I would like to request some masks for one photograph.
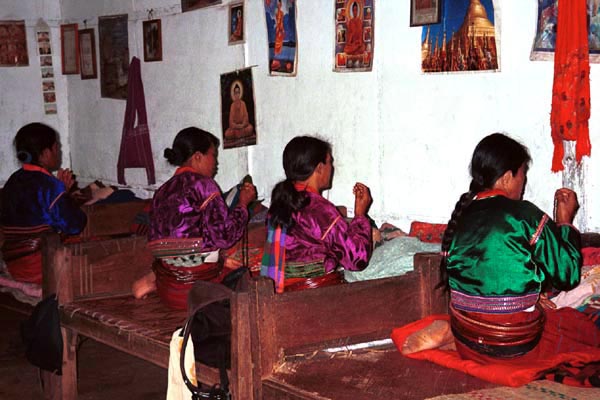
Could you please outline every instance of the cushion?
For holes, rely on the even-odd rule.
[[[413,221],[408,236],[415,237],[424,242],[433,243],[441,243],[443,234],[446,228],[447,224],[440,224],[417,221]]]

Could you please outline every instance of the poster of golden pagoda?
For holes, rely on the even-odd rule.
[[[444,3],[441,22],[423,27],[422,38],[422,69],[423,73],[470,71],[497,71],[499,67],[494,20],[494,9],[492,0],[455,0]]]

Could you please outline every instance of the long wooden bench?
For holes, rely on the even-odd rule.
[[[64,341],[63,373],[58,390],[54,394],[54,398],[77,399],[77,365],[76,361],[77,335],[85,336],[153,363],[164,368],[168,368],[169,344],[172,333],[184,323],[186,316],[186,311],[174,311],[163,305],[155,294],[139,300],[130,295],[133,281],[149,271],[153,257],[146,247],[146,237],[135,236],[108,240],[65,244],[61,243],[57,235],[50,235],[44,238],[43,249],[44,276],[43,295],[57,293],[59,298],[61,323]],[[235,356],[232,361],[231,386],[240,399],[247,398],[244,393],[250,391],[249,382],[239,371],[239,364],[251,365],[250,356],[243,350],[250,347],[247,326],[248,303],[247,293],[238,293],[232,300],[233,347]],[[218,370],[199,365],[196,372],[203,383],[212,384],[219,382]]]
[[[444,313],[447,309],[447,296],[435,287],[439,281],[439,258],[437,254],[422,253],[415,256],[415,270],[403,276],[356,283],[301,292],[274,294],[272,282],[262,279],[251,286],[250,330],[252,335],[253,377],[253,399],[371,399],[375,398],[404,399],[420,399],[437,395],[455,393],[495,386],[460,373],[433,365],[404,358],[388,340],[392,329],[434,313]],[[369,342],[375,348],[363,349],[352,344]]]

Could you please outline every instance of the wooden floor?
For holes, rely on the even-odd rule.
[[[132,400],[164,400],[167,386],[167,371],[154,365],[111,348],[89,339],[85,339],[80,343],[79,360],[79,400],[117,400],[121,399]],[[28,363],[24,355],[24,349],[19,336],[19,330],[20,322],[27,318],[22,314],[0,306],[0,400],[38,400],[43,398],[39,385],[37,369]]]

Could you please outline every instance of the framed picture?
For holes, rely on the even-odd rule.
[[[223,135],[223,148],[226,149],[254,145],[257,143],[255,108],[254,93],[251,67],[246,69],[235,71],[221,75],[221,112]]]
[[[289,76],[295,76],[297,69],[297,47],[298,49],[296,26],[296,0],[278,0],[276,1],[265,1],[264,4],[265,9],[268,41],[269,69],[270,75]]]
[[[127,87],[129,67],[128,28],[128,18],[127,14],[112,16],[101,16],[98,20],[99,44],[100,84],[101,92],[101,97],[105,98],[122,99],[127,99]]]
[[[25,24],[24,20],[19,21],[0,21],[0,67],[7,67],[28,66],[29,64],[27,46]]]
[[[181,0],[181,6],[182,12],[185,12],[194,10],[219,4],[221,3],[221,0]]]
[[[144,58],[144,62],[162,61],[162,44],[161,21],[160,19],[154,19],[143,22],[143,36]]]
[[[228,35],[229,37],[228,42],[230,45],[244,42],[244,12],[243,3],[236,4],[230,5],[229,10],[229,26]]]
[[[79,74],[79,51],[78,28],[78,24],[67,24],[65,25],[61,25],[61,48],[62,74]]]
[[[79,43],[80,57],[81,79],[97,79],[97,63],[95,47],[95,38],[94,29],[90,28],[90,29],[79,30]]]
[[[419,26],[439,23],[441,18],[441,0],[411,0],[410,3],[411,8],[410,11],[410,26]]]
[[[500,49],[496,43],[496,38],[500,33],[496,32],[494,0],[476,0],[480,6],[477,12],[478,16],[478,24],[469,26],[469,18],[472,2],[466,0],[444,2],[442,22],[421,27],[422,32],[420,40],[421,50],[421,69],[423,73],[451,73],[467,71],[498,71],[500,67]],[[445,56],[440,56],[438,40],[445,38],[447,45],[445,51]],[[466,34],[470,40],[464,40]]]
[[[345,0],[341,2],[336,0],[334,18],[333,22],[335,27],[334,64],[334,72],[367,72],[372,70],[372,64],[374,53],[374,25],[375,21],[374,10],[374,0]]]
[[[558,6],[558,0],[538,0],[538,10],[536,22],[536,33],[530,57],[531,60],[536,60],[549,61],[554,59],[554,54],[557,28]],[[590,63],[600,63],[600,5],[598,0],[587,0],[587,24],[589,47],[589,59]]]

